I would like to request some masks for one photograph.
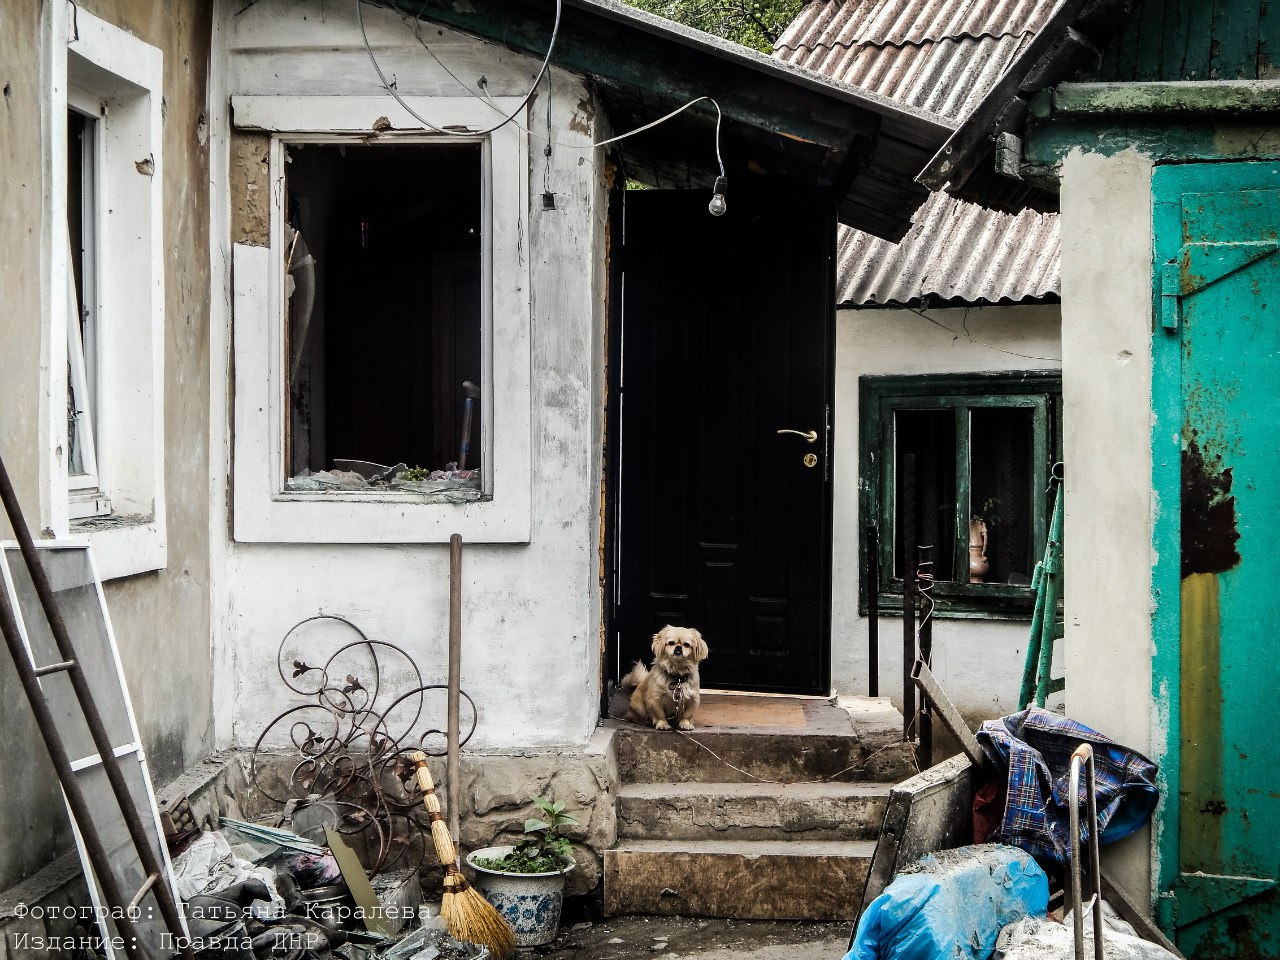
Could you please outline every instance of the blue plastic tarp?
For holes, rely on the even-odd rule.
[[[928,855],[916,865],[905,870],[867,908],[859,922],[855,941],[844,960],[986,960],[990,957],[1001,928],[1028,916],[1044,916],[1048,904],[1048,879],[1030,855],[1018,848],[986,843]]]

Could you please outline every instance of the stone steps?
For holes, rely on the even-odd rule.
[[[895,739],[882,742],[848,734],[761,733],[698,731],[689,736],[649,730],[627,729],[618,731],[617,758],[620,780],[625,783],[757,782],[757,777],[788,784],[834,777],[843,781],[899,782],[915,773],[909,748]]]
[[[622,784],[619,789],[617,808],[619,838],[630,840],[687,840],[708,839],[751,841],[793,837],[808,840],[874,840],[881,825],[890,784],[874,782],[836,783],[803,783],[784,787],[776,784],[679,782],[665,783]]]
[[[869,700],[837,705],[822,701],[752,700],[726,694],[718,701],[705,696],[698,727],[688,735],[627,725],[614,728],[618,779],[616,847],[604,853],[604,905],[607,915],[637,913],[753,919],[850,920],[858,908],[891,785],[915,773],[909,748],[900,742],[902,717],[884,701]]]
[[[849,920],[857,911],[874,847],[874,841],[755,840],[629,840],[604,853],[604,909],[608,916],[635,913],[744,919]]]

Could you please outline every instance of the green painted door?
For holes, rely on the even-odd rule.
[[[1160,916],[1189,958],[1280,958],[1280,730],[1280,589],[1276,575],[1280,549],[1280,199],[1280,163],[1183,164],[1158,168],[1154,178],[1156,262],[1154,484],[1157,497],[1155,702],[1167,705],[1168,743],[1163,765],[1168,791],[1160,828]]]

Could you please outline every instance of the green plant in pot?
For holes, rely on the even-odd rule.
[[[474,851],[467,858],[468,864],[475,870],[477,886],[510,924],[519,947],[538,946],[551,942],[556,936],[562,907],[565,875],[576,866],[570,850],[570,841],[562,832],[564,828],[578,824],[576,818],[564,812],[565,803],[538,796],[533,801],[543,817],[526,819],[523,838],[515,845],[494,846]]]

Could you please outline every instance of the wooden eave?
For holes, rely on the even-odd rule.
[[[749,170],[837,191],[841,222],[889,240],[900,240],[929,192],[913,178],[953,131],[934,115],[833,81],[815,73],[609,0],[564,0],[561,29],[552,63],[591,79],[616,133],[634,129],[701,95],[715,98],[723,111],[722,152],[730,172]],[[705,102],[651,130],[616,145],[627,176],[655,187],[710,187],[716,175],[714,144],[715,110]],[[546,54],[556,5],[550,0],[396,0],[395,9],[539,58]]]
[[[1043,212],[1057,211],[1058,193],[995,172],[995,152],[1003,133],[1022,134],[1030,100],[1038,93],[1097,65],[1102,50],[1117,33],[1131,9],[1133,0],[1062,0],[1047,22],[921,172],[918,180],[932,190],[943,190],[961,199],[1012,214],[1028,208]]]

